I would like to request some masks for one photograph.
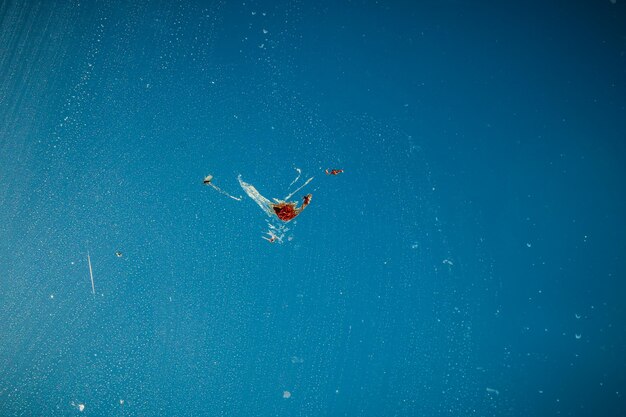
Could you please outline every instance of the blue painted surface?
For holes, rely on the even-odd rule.
[[[243,2],[5,2],[0,5],[0,415],[182,416],[437,416],[622,415],[626,412],[625,261],[625,145],[626,129],[625,4],[619,0],[586,4],[423,2]],[[297,169],[313,182],[298,195],[313,192],[313,203],[290,226],[282,245],[261,240],[271,221],[239,187],[238,174],[268,198],[286,196]],[[243,200],[234,201],[201,184],[209,172],[218,186]],[[96,295],[92,295],[86,254],[91,254]],[[324,168],[344,168],[342,176],[325,176]]]

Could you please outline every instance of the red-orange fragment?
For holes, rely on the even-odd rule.
[[[290,221],[294,218],[299,214],[299,210],[295,209],[295,203],[282,203],[278,204],[271,205],[278,218],[286,222]]]
[[[277,217],[283,221],[288,222],[294,218],[302,212],[306,206],[310,203],[313,194],[308,194],[303,197],[303,204],[299,209],[296,202],[283,202],[275,204],[270,204]]]

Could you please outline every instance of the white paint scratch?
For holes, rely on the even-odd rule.
[[[90,277],[91,281],[92,289],[92,294],[96,295],[95,294],[95,288],[93,275],[92,268],[92,264],[91,264],[89,252],[88,253],[88,261]]]

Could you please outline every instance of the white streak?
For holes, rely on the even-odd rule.
[[[271,202],[266,198],[259,193],[254,186],[243,181],[240,174],[238,180],[241,186],[249,197],[251,198],[265,211],[268,216],[273,216],[275,214],[271,207]]]
[[[294,180],[289,184],[289,188],[290,187],[299,180],[299,179],[301,175],[301,169],[297,168],[295,168],[298,174]]]
[[[288,201],[292,196],[303,188],[307,185],[312,181],[314,177],[310,177],[306,182],[283,199],[286,201]]]
[[[215,185],[211,183],[206,184],[210,186],[220,193],[232,199],[239,201],[241,201],[241,197],[238,197],[240,198],[231,195],[221,189]]]
[[[88,261],[90,276],[92,288],[92,294],[96,295],[95,294],[95,288],[93,276],[92,267],[90,259],[89,251],[88,253]]]

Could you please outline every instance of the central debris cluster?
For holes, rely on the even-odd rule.
[[[297,202],[282,202],[271,204],[271,207],[278,218],[283,221],[288,222],[294,218],[302,212],[306,206],[310,203],[313,194],[308,194],[303,197],[303,203],[301,207],[297,207]]]

